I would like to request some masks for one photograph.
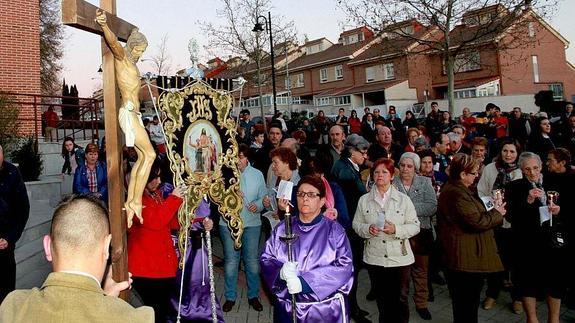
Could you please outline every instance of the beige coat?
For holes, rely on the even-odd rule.
[[[358,235],[365,239],[364,255],[363,259],[366,264],[388,267],[395,267],[411,265],[414,261],[414,256],[410,246],[409,239],[419,233],[420,229],[420,224],[413,204],[408,196],[400,192],[395,187],[390,186],[390,196],[383,208],[375,200],[377,192],[375,187],[369,192],[360,198],[353,222],[353,228]],[[396,233],[389,235],[381,232],[378,236],[372,236],[369,232],[370,224],[377,224],[378,214],[380,211],[385,211],[386,220],[393,223],[396,228]]]
[[[16,290],[8,295],[0,307],[0,322],[21,323],[38,323],[99,322],[103,323],[126,322],[154,322],[154,313],[152,308],[145,306],[135,309],[128,303],[118,298],[106,295],[97,282],[92,278],[76,274],[55,272],[49,275],[41,288],[34,288],[30,290]]]

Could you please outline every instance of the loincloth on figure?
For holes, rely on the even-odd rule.
[[[130,117],[130,113],[134,113],[136,115],[140,125],[144,127],[140,112],[135,110],[134,104],[130,101],[129,101],[120,107],[119,112],[119,124],[125,136],[125,143],[127,147],[134,147],[135,141],[135,134],[133,122],[132,118]]]

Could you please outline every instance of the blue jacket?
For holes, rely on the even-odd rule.
[[[83,194],[90,193],[88,180],[87,175],[87,168],[85,163],[78,166],[74,175],[73,192],[76,194]],[[97,185],[98,191],[101,195],[100,199],[106,203],[107,203],[108,199],[107,178],[107,169],[106,164],[101,162],[97,162],[96,167],[97,181]]]

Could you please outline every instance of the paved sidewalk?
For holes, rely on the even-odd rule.
[[[260,295],[265,309],[261,312],[256,312],[248,306],[245,276],[240,271],[238,286],[238,298],[232,311],[224,314],[225,322],[230,323],[252,323],[256,322],[267,323],[272,322],[272,309],[269,301],[263,291]],[[422,320],[415,311],[413,303],[410,298],[410,322],[419,323],[429,322],[434,323],[447,323],[452,321],[451,301],[446,287],[434,285],[435,293],[435,301],[428,304],[434,320],[429,321]],[[502,323],[525,322],[525,315],[516,315],[510,309],[511,300],[508,293],[501,293],[497,305],[488,311],[479,308],[479,322],[486,323]],[[369,288],[369,278],[366,271],[362,269],[358,291],[361,308],[371,313],[368,317],[373,322],[378,322],[377,303],[364,300]],[[51,269],[49,263],[45,262],[36,270],[18,280],[16,288],[29,288],[41,285]],[[215,267],[216,292],[221,305],[225,300],[223,296],[224,288],[223,268]],[[561,323],[575,322],[575,311],[562,307]],[[214,237],[213,241],[214,253],[216,262],[223,254],[221,243],[218,237]],[[541,301],[538,305],[538,311],[540,322],[546,322],[546,305]],[[132,302],[135,306],[139,306],[140,302],[133,298]]]

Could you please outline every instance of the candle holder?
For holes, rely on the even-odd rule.
[[[286,207],[286,211],[284,220],[285,232],[283,236],[280,236],[280,240],[287,244],[287,251],[288,261],[293,262],[293,254],[292,245],[298,237],[293,233],[292,224],[292,217],[289,208],[289,203]],[[292,315],[292,319],[293,323],[297,323],[297,311],[296,307],[297,305],[296,301],[295,294],[291,294]]]
[[[495,204],[497,208],[498,207],[501,206],[503,199],[504,190],[502,189],[494,189],[492,192],[492,196]]]
[[[559,192],[555,191],[548,191],[546,192],[547,200],[547,204],[549,205],[553,204],[557,204],[559,196]],[[550,218],[550,226],[554,225],[553,224],[553,216],[551,213]]]

